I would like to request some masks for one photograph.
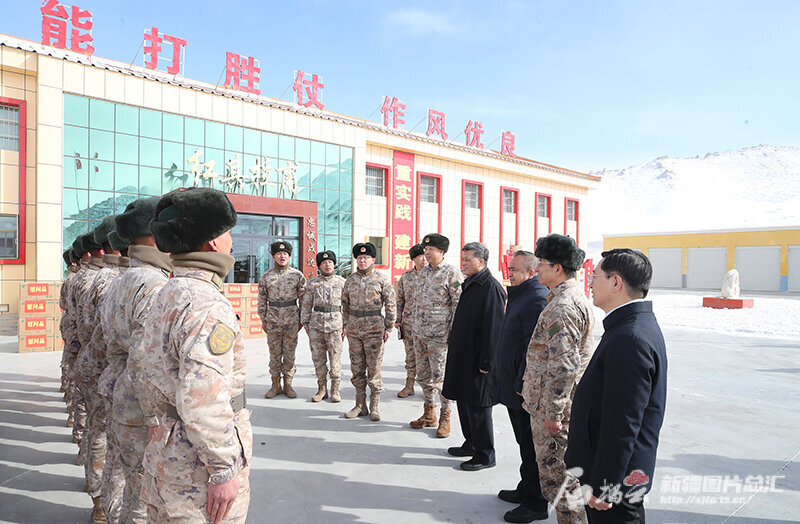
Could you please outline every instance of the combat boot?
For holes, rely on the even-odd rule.
[[[435,404],[424,403],[424,413],[420,418],[410,422],[410,426],[415,429],[421,429],[425,427],[436,427],[437,421],[435,410]]]
[[[91,519],[91,524],[108,524],[106,517],[102,508],[101,499],[98,495],[98,497],[93,497],[93,509]]]
[[[339,391],[340,379],[336,378],[331,380],[331,393],[330,397],[332,403],[337,403],[341,401],[341,397]]]
[[[440,413],[440,418],[438,428],[435,435],[439,438],[445,438],[449,436],[450,432],[450,414],[451,412],[449,408],[447,409],[443,406]]]
[[[413,377],[407,377],[405,386],[400,392],[396,393],[399,398],[405,398],[409,396],[413,396],[415,394],[414,389],[414,383],[415,381]]]
[[[271,389],[266,392],[264,396],[266,399],[272,398],[279,394],[284,393],[281,387],[280,376],[276,377],[272,377],[272,385]]]
[[[344,414],[344,417],[350,419],[355,418],[358,416],[365,416],[369,414],[368,409],[366,405],[366,392],[356,392],[356,403],[354,407],[350,410]]]
[[[369,415],[371,421],[380,421],[381,417],[379,409],[380,397],[380,393],[372,393],[370,396],[370,405],[369,409],[370,413]]]
[[[314,402],[319,402],[324,399],[328,397],[327,386],[327,382],[324,378],[323,380],[318,381],[318,392],[312,396],[311,401]]]
[[[284,375],[283,379],[284,387],[284,392],[288,398],[296,398],[297,395],[295,391],[292,387],[292,378]]]

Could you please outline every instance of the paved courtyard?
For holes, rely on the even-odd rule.
[[[385,387],[381,422],[342,419],[342,412],[351,407],[354,396],[349,382],[343,381],[343,401],[339,404],[309,402],[316,386],[306,337],[302,335],[298,350],[297,399],[262,399],[267,383],[265,341],[247,341],[249,407],[253,410],[254,445],[249,522],[305,523],[502,522],[502,514],[513,506],[497,499],[497,490],[516,486],[520,458],[504,407],[494,409],[497,468],[469,473],[458,469],[459,459],[446,455],[446,448],[463,442],[456,419],[450,439],[435,439],[433,430],[414,431],[407,422],[421,414],[421,393],[403,400],[394,396],[404,382],[402,343],[393,336],[387,347],[384,369]],[[646,500],[648,523],[718,523],[757,524],[798,522],[800,511],[800,341],[737,336],[666,329],[665,333],[670,360],[667,416],[662,435],[654,489]],[[60,353],[16,354],[16,337],[0,328],[0,520],[6,522],[89,522],[91,501],[83,491],[83,470],[75,464],[76,448],[65,425],[66,416],[58,387]],[[766,478],[767,486],[757,491],[750,486]],[[768,483],[771,475],[778,475],[772,487]],[[346,356],[343,369],[350,370]]]

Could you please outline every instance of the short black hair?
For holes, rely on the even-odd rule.
[[[639,251],[628,248],[619,248],[601,252],[602,260],[600,266],[605,273],[619,275],[626,287],[629,295],[635,298],[640,294],[642,299],[647,296],[650,286],[652,275],[652,266],[647,256]]]
[[[461,251],[473,251],[474,256],[483,260],[485,265],[488,261],[489,255],[489,251],[487,247],[483,244],[479,242],[471,242],[464,245]]]

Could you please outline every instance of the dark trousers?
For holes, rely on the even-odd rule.
[[[486,408],[467,404],[458,400],[457,406],[460,423],[465,442],[464,447],[471,447],[474,451],[473,457],[477,460],[483,463],[490,463],[495,461],[495,454],[493,432],[492,409],[491,407]]]
[[[585,507],[589,524],[645,524],[645,512],[642,502],[634,505],[629,503],[624,499],[622,502],[613,504],[611,509],[604,511],[596,510],[588,506]]]
[[[545,511],[548,506],[548,501],[542,494],[538,469],[532,435],[529,413],[522,409],[507,408],[516,440],[519,446],[521,459],[520,472],[521,479],[517,486],[517,490],[522,494],[523,504],[537,511]]]

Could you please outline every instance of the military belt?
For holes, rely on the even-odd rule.
[[[379,309],[377,310],[351,310],[350,313],[351,316],[362,317],[381,316],[381,310]]]
[[[313,306],[313,311],[326,313],[335,312],[340,312],[341,310],[341,306]]]
[[[234,413],[235,414],[242,410],[246,405],[246,394],[243,390],[240,394],[235,396],[230,399],[230,404]],[[178,421],[182,420],[179,415],[175,406],[170,405],[166,405],[165,409],[165,413],[171,418]]]
[[[295,306],[297,302],[296,300],[290,300],[288,301],[270,301],[269,300],[268,305],[272,307],[286,307]]]

